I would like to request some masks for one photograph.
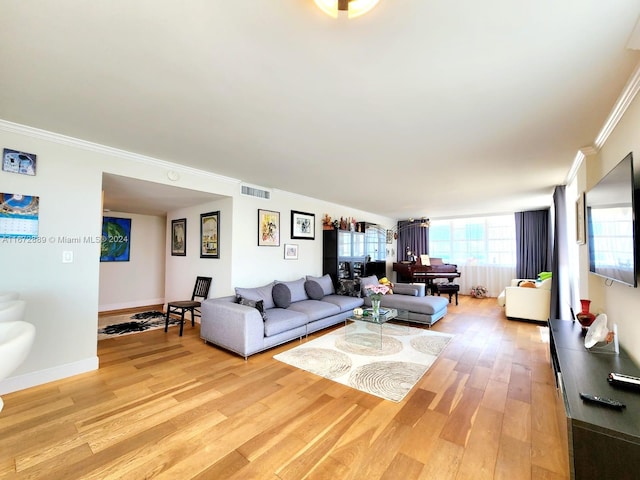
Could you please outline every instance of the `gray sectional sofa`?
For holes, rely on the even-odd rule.
[[[366,282],[378,282],[377,276],[368,277],[354,288],[346,288],[340,284],[337,293],[330,275],[319,277],[308,276],[294,281],[283,282],[275,281],[263,286],[254,288],[236,288],[236,294],[202,301],[200,337],[205,341],[236,353],[246,358],[251,355],[319,330],[342,322],[353,313],[353,309],[371,304],[370,299],[362,294]],[[395,287],[396,294],[383,296],[382,306],[403,309],[405,314],[404,320],[426,323],[430,325],[446,314],[448,301],[440,297],[424,297],[424,285],[414,285],[402,284]]]
[[[206,342],[214,344],[245,357],[344,321],[354,309],[362,306],[364,302],[362,298],[336,294],[331,277],[327,275],[322,277],[308,277],[288,282],[273,282],[264,286],[255,288],[236,288],[236,295],[205,300],[202,304],[202,311],[200,335]]]

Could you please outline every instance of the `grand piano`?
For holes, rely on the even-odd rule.
[[[397,282],[424,282],[429,290],[436,279],[446,279],[450,282],[454,279],[461,276],[457,269],[457,265],[444,263],[441,258],[429,258],[429,265],[423,265],[421,261],[415,262],[398,262],[393,264],[393,271],[397,272]]]

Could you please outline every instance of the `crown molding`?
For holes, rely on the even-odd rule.
[[[640,90],[640,62],[639,62],[613,107],[608,117],[596,138],[593,145],[581,147],[576,154],[574,160],[565,180],[565,185],[571,183],[574,179],[582,163],[586,157],[598,154],[608,138]]]
[[[634,71],[617,100],[612,110],[599,133],[594,142],[594,147],[599,151],[605,143],[611,133],[615,128],[622,117],[637,94],[640,89],[640,61]]]
[[[182,173],[208,177],[223,182],[233,184],[240,184],[241,180],[229,177],[163,160],[87,141],[64,135],[4,120],[0,119],[0,131],[22,135],[55,143],[120,158],[148,165],[167,169],[171,172],[178,172]]]

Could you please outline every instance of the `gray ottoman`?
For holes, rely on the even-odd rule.
[[[445,298],[437,296],[414,296],[398,294],[383,295],[381,302],[381,307],[393,308],[406,313],[400,315],[396,319],[425,324],[430,326],[446,315],[449,302]],[[370,298],[365,298],[365,304],[370,305]]]

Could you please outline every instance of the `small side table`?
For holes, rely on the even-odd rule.
[[[449,294],[449,303],[451,303],[453,295],[455,295],[455,304],[458,305],[458,296],[460,287],[461,286],[455,283],[451,282],[449,283],[445,283],[437,284],[437,293],[439,297],[441,293]]]

